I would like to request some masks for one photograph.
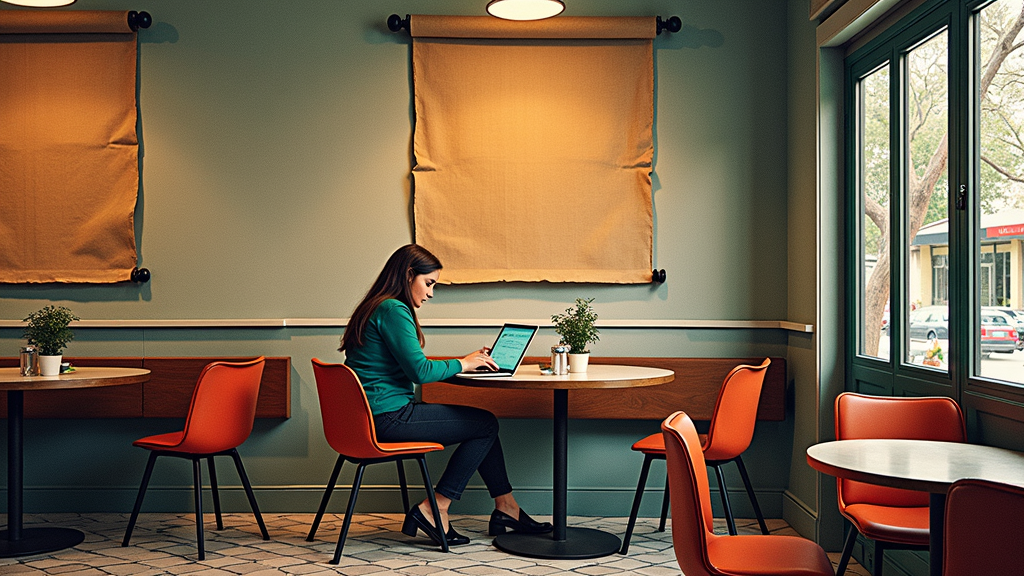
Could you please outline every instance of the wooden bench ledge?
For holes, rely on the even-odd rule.
[[[710,420],[724,377],[736,366],[742,364],[759,365],[765,357],[745,358],[654,358],[632,357],[591,357],[590,363],[644,366],[674,370],[676,380],[664,385],[636,388],[569,391],[569,417],[579,419],[627,419],[660,420],[678,410],[685,410],[693,420]],[[425,402],[475,406],[487,409],[500,418],[550,418],[552,414],[552,393],[548,391],[479,388],[436,382],[421,386],[422,398]],[[771,364],[766,373],[757,415],[758,420],[784,421],[787,378],[785,358],[771,357]],[[547,363],[549,359],[542,357],[527,357],[523,364]]]
[[[86,367],[100,366],[145,368],[151,370],[150,381],[140,384],[101,388],[25,391],[25,418],[185,418],[198,377],[205,366],[213,361],[245,361],[254,357],[67,357],[71,365]],[[257,404],[256,418],[290,418],[290,357],[267,357],[262,378]],[[0,367],[15,367],[19,365],[19,358],[0,358]],[[7,415],[7,397],[4,393],[0,398],[0,414]]]

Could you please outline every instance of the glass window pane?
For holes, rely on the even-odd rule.
[[[860,189],[860,257],[862,264],[859,310],[859,354],[884,359],[889,359],[889,316],[890,264],[888,226],[891,193],[890,186],[890,126],[889,65],[887,64],[861,79],[858,86],[859,104],[859,167],[858,182]]]
[[[904,84],[901,88],[905,99],[902,138],[906,156],[906,190],[907,246],[905,268],[907,272],[907,326],[904,339],[904,358],[909,363],[947,371],[949,297],[948,254],[949,239],[947,162],[948,116],[948,34],[944,31],[917,45],[904,58]]]
[[[1024,332],[1024,314],[1017,312],[1023,308],[1021,255],[1024,238],[1024,84],[1024,52],[1018,44],[1024,39],[1014,26],[1022,16],[1022,0],[1000,0],[986,6],[977,14],[975,30],[981,68],[975,72],[980,102],[978,161],[980,168],[979,211],[975,262],[978,280],[974,301],[976,322],[972,347],[976,358],[979,375],[1024,384],[1024,352],[1018,351]]]

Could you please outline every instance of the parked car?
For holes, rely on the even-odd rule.
[[[982,312],[993,311],[1001,312],[1006,315],[1011,319],[1011,325],[1015,326],[1020,347],[1017,349],[1024,349],[1024,311],[1014,310],[1008,307],[982,307]]]
[[[909,318],[908,332],[910,339],[924,340],[939,339],[948,339],[948,306],[927,306],[912,311]]]
[[[1004,353],[1012,353],[1018,349],[1019,341],[1015,320],[1003,312],[984,308],[981,312],[981,324],[980,335],[981,353],[985,355],[993,352]]]
[[[981,353],[987,355],[994,352],[1003,353],[1011,353],[1017,350],[1024,350],[1024,332],[1015,317],[996,307],[983,307],[981,311],[980,341]],[[929,341],[933,339],[948,340],[948,306],[928,306],[913,311],[910,315],[908,329],[910,339]]]

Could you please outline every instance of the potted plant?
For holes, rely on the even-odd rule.
[[[71,321],[80,320],[67,307],[50,305],[29,315],[23,321],[28,323],[22,336],[28,340],[28,344],[37,346],[39,350],[40,373],[44,376],[50,376],[59,374],[63,350],[74,337],[73,331],[68,327]]]
[[[556,332],[560,337],[560,342],[570,347],[569,354],[570,372],[586,372],[588,363],[589,355],[588,345],[599,341],[599,332],[595,326],[598,317],[590,305],[594,299],[587,299],[577,298],[574,307],[569,308],[562,314],[553,315],[551,319]]]
[[[930,344],[930,348],[926,352],[922,364],[925,365],[939,367],[944,359],[942,351],[937,339],[933,339]]]

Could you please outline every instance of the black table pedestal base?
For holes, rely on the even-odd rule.
[[[619,536],[595,529],[567,527],[565,540],[557,541],[552,539],[552,534],[527,534],[512,532],[497,536],[493,542],[496,547],[505,552],[522,556],[545,559],[586,559],[602,557],[617,553],[621,545]]]
[[[7,529],[0,531],[0,558],[20,557],[51,552],[73,547],[80,543],[84,540],[84,533],[75,529],[54,527],[44,527],[40,528],[21,528],[21,538],[13,541],[8,539],[10,535]]]

